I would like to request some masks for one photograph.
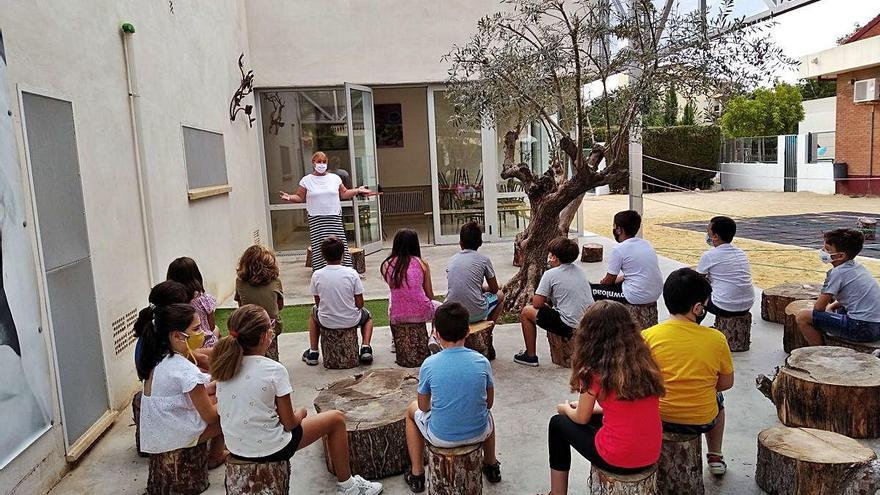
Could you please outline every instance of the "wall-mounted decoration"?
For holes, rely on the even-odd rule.
[[[403,134],[403,128],[401,104],[376,104],[375,109],[376,139],[378,148],[400,148],[404,147]]]
[[[253,109],[252,105],[241,106],[241,102],[245,97],[253,92],[253,81],[254,75],[253,70],[249,70],[246,74],[243,67],[244,52],[239,56],[238,64],[241,74],[241,82],[239,87],[236,91],[230,103],[229,112],[230,120],[235,121],[236,117],[239,112],[244,112],[247,116],[249,125],[251,128],[255,119],[251,116]]]
[[[278,135],[279,129],[285,125],[282,119],[282,112],[285,106],[278,92],[266,95],[266,100],[272,104],[273,108],[270,117],[269,132],[275,135]]]

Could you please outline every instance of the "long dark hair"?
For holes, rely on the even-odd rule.
[[[196,263],[192,258],[186,257],[180,257],[170,263],[166,275],[166,279],[178,282],[186,287],[190,293],[190,300],[205,292],[203,279],[199,269]]]
[[[406,275],[412,258],[421,258],[420,246],[417,231],[410,229],[399,229],[394,237],[391,253],[381,264],[381,273],[391,288],[401,288],[406,282]],[[392,273],[388,272],[393,268]]]
[[[191,300],[188,289],[183,285],[172,280],[166,280],[156,285],[152,288],[148,298],[149,303],[153,307],[160,307],[178,303],[189,303]],[[151,322],[153,318],[153,314],[150,307],[141,310],[133,327],[133,332],[136,337],[140,337],[146,325]]]
[[[136,364],[138,375],[141,380],[146,380],[157,364],[172,353],[169,334],[174,331],[184,332],[191,324],[195,315],[195,311],[192,305],[188,303],[176,303],[165,306],[148,307],[141,311],[139,318],[148,318],[147,322],[141,326],[141,349],[140,358]]]
[[[606,393],[614,391],[619,400],[634,400],[652,396],[662,396],[665,392],[661,373],[640,333],[639,328],[624,305],[615,301],[601,300],[591,305],[586,311],[577,329],[572,356],[572,373],[570,384],[572,390],[582,393],[589,389],[594,377],[598,378],[601,389]]]
[[[262,336],[270,327],[271,321],[265,309],[257,305],[249,304],[241,307],[234,311],[228,321],[230,334],[219,341],[213,349],[211,364],[211,376],[218,381],[226,381],[232,379],[239,372],[245,351],[258,345]]]

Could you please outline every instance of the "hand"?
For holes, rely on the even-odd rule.
[[[280,198],[284,201],[291,201],[293,197],[294,196],[283,191],[280,191]]]
[[[366,186],[361,186],[359,187],[358,188],[358,194],[363,194],[363,195],[367,194],[371,192],[369,188]]]
[[[558,414],[565,415],[567,415],[567,411],[571,408],[570,407],[567,401],[565,403],[561,403],[557,405],[557,410]]]

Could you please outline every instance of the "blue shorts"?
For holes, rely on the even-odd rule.
[[[880,322],[870,322],[849,318],[845,310],[838,310],[837,312],[812,310],[812,317],[813,326],[828,335],[855,342],[872,342],[880,340]]]
[[[497,294],[487,292],[483,294],[487,305],[487,309],[482,313],[471,315],[469,323],[479,322],[477,321],[487,320],[492,311],[497,307],[499,301]]]

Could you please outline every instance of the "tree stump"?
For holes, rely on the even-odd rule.
[[[521,249],[518,242],[514,241],[514,246],[513,263],[512,263],[514,267],[522,267],[523,262]]]
[[[427,495],[478,495],[482,493],[482,470],[483,453],[481,443],[450,449],[439,448],[427,443]]]
[[[150,455],[147,488],[147,495],[195,495],[203,492],[209,487],[208,470],[208,447],[206,442],[191,448],[180,449],[164,453]]]
[[[489,360],[495,360],[496,354],[493,343],[493,330],[496,323],[486,320],[469,324],[469,333],[465,339],[465,347],[472,349],[482,354]]]
[[[323,364],[326,369],[348,369],[357,367],[359,364],[358,327],[342,329],[329,329],[320,327],[320,344]]]
[[[865,465],[876,457],[873,451],[862,446],[853,439],[832,432],[807,428],[792,428],[778,426],[762,430],[758,436],[758,445],[756,475],[756,481],[759,487],[770,494],[791,495],[805,495],[840,494],[842,481],[851,468]]]
[[[312,267],[312,250],[311,246],[308,246],[306,251],[305,266],[305,267],[310,268]]]
[[[353,267],[359,274],[366,274],[366,268],[365,253],[362,248],[353,248],[349,247],[349,252],[351,256]]]
[[[258,463],[240,460],[229,455],[226,462],[225,485],[227,495],[288,495],[290,491],[290,461]]]
[[[603,258],[603,247],[601,244],[593,243],[587,243],[582,246],[581,262],[601,262]]]
[[[783,343],[783,348],[786,353],[790,353],[795,349],[803,347],[809,347],[808,343],[800,331],[796,321],[797,314],[802,310],[807,309],[812,310],[816,300],[796,300],[787,305],[784,312],[785,316],[784,324]]]
[[[854,438],[880,438],[880,361],[873,356],[842,347],[814,346],[794,350],[774,378],[770,387],[770,398],[776,406],[780,421],[787,426],[815,428],[834,432]]]
[[[134,424],[136,429],[135,434],[136,448],[139,457],[148,457],[150,455],[140,450],[140,409],[142,394],[139,390],[133,397],[131,407],[132,405],[132,415]]]
[[[876,236],[877,219],[873,218],[865,217],[859,217],[857,220],[857,226],[859,230],[863,233],[865,240],[874,240]]]
[[[640,473],[628,475],[622,475],[609,473],[598,468],[592,464],[589,482],[590,491],[591,495],[658,495],[657,482],[657,467],[656,465]]]
[[[785,318],[785,309],[792,301],[799,300],[817,299],[821,292],[821,285],[796,283],[786,283],[766,289],[762,292],[761,311],[761,315],[764,320],[782,324]]]
[[[658,493],[665,495],[684,495],[697,494],[702,495],[704,491],[702,460],[702,444],[701,435],[689,435],[664,432],[660,458],[658,462],[657,477]]]
[[[866,464],[858,466],[848,471],[842,483],[843,490],[839,493],[843,495],[861,495],[876,494],[880,488],[880,460],[876,459]]]
[[[638,305],[630,304],[625,305],[635,322],[639,325],[640,329],[646,329],[657,324],[658,324],[658,311],[656,302]]]
[[[716,316],[714,328],[720,331],[724,334],[727,340],[729,347],[732,352],[737,352],[748,351],[750,347],[750,332],[752,324],[752,315],[749,313],[744,315],[732,317],[728,317]]]
[[[548,331],[546,333],[550,349],[551,361],[552,363],[565,368],[571,368],[571,357],[574,337],[569,338],[567,339]]]
[[[265,356],[276,361],[280,362],[279,355],[278,336],[281,332],[280,321],[276,325],[276,330],[277,334],[273,338],[272,342],[266,352]]]
[[[827,335],[825,335],[825,344],[828,346],[844,347],[861,353],[872,354],[876,351],[880,350],[880,341],[868,342],[854,342],[838,337]]]
[[[418,377],[407,370],[395,369],[376,369],[334,382],[320,392],[313,402],[317,411],[338,410],[345,414],[349,442],[350,464],[352,472],[369,479],[376,479],[402,473],[409,464],[405,434],[405,417],[407,408],[417,395]],[[329,472],[336,473],[327,453],[326,437],[324,438],[325,456]]]
[[[413,323],[391,324],[391,329],[392,337],[396,352],[395,357],[395,361],[399,366],[411,368],[420,367],[425,359],[429,356],[427,328],[426,323]]]

